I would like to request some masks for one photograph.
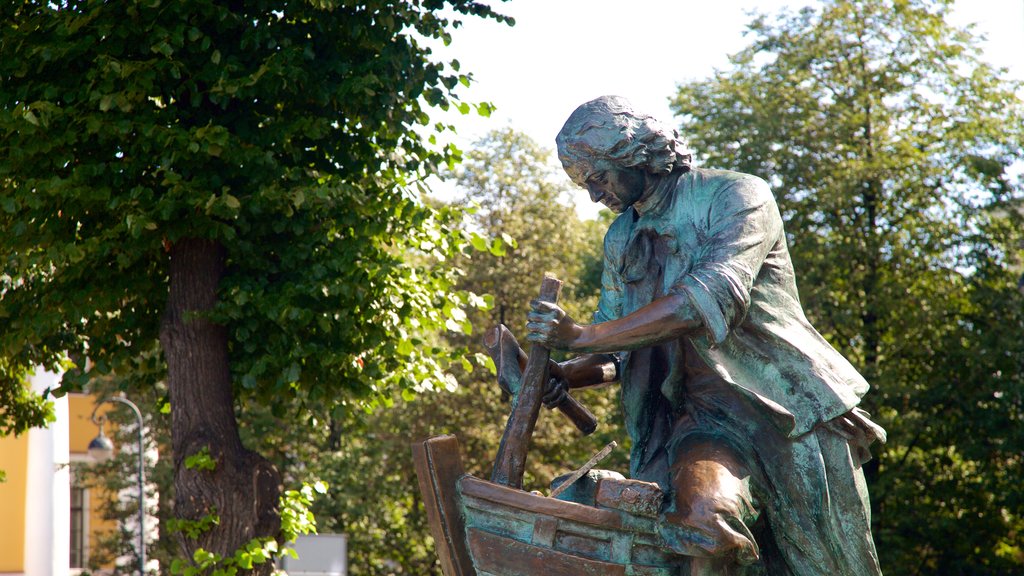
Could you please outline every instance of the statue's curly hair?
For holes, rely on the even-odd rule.
[[[604,160],[624,168],[640,167],[650,174],[663,175],[678,170],[688,170],[692,162],[692,153],[674,128],[634,109],[627,99],[616,96],[602,96],[578,107],[570,116],[556,138],[558,157],[567,173],[573,181],[582,186],[595,169],[595,161]]]

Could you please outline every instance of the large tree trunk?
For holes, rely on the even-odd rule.
[[[218,287],[225,268],[225,251],[220,244],[209,240],[185,239],[173,245],[170,255],[170,288],[167,307],[160,333],[160,337],[168,368],[168,382],[172,420],[172,444],[174,461],[175,515],[184,520],[197,520],[213,512],[219,517],[219,523],[195,539],[181,535],[183,551],[190,559],[198,547],[221,555],[230,555],[243,544],[256,537],[276,535],[280,524],[278,505],[280,477],[273,465],[261,456],[244,448],[239,437],[234,412],[226,329],[201,316],[216,304]],[[216,464],[214,470],[188,469],[184,463],[186,458],[201,451],[206,446]],[[255,573],[269,573],[269,563]]]

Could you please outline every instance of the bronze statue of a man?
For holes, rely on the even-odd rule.
[[[885,433],[857,407],[869,384],[808,322],[800,304],[782,220],[771,190],[762,179],[746,174],[692,167],[690,154],[674,129],[636,111],[623,98],[604,96],[578,107],[557,136],[558,156],[571,180],[590,191],[591,198],[619,214],[606,235],[601,297],[592,325],[579,325],[555,304],[533,302],[527,339],[556,349],[586,353],[563,364],[549,399],[564,387],[577,388],[618,379],[631,445],[630,476],[659,484],[668,496],[660,530],[667,544],[677,552],[694,556],[692,574],[762,573],[801,576],[865,576],[881,574],[870,530],[870,511],[861,464],[870,458],[866,447]]]

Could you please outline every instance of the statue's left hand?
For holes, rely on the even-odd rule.
[[[562,367],[556,362],[549,360],[549,378],[547,386],[542,397],[542,402],[547,408],[552,409],[556,407],[566,400],[567,393],[569,386],[566,374]]]
[[[531,342],[538,343],[553,349],[566,350],[571,350],[574,342],[578,339],[583,329],[556,304],[537,300],[530,302],[531,310],[528,315],[527,334],[526,339]]]

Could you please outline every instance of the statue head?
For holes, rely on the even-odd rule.
[[[620,169],[638,169],[650,175],[665,175],[677,170],[687,171],[693,158],[686,144],[672,127],[634,109],[627,99],[616,96],[602,96],[578,107],[570,116],[556,138],[558,156],[567,174],[578,185],[586,188],[588,179],[603,166],[613,166]]]

